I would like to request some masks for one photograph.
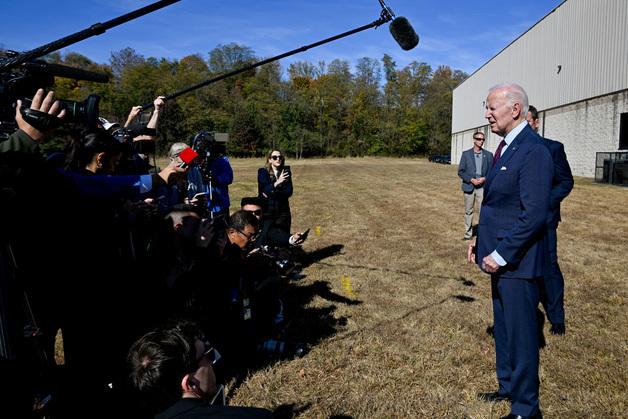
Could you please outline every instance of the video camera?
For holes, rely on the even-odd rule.
[[[17,128],[15,121],[15,104],[18,99],[22,99],[23,103],[21,111],[25,120],[37,129],[44,130],[55,127],[58,123],[56,118],[50,117],[43,113],[30,111],[29,106],[31,99],[39,88],[49,88],[53,86],[55,77],[63,77],[102,83],[106,83],[109,79],[108,75],[46,62],[42,60],[26,61],[19,65],[0,72],[0,140],[7,139]],[[98,123],[99,106],[100,96],[91,93],[83,102],[67,100],[60,100],[62,106],[66,111],[65,121],[83,124],[87,129],[95,129]],[[2,64],[18,55],[16,52],[8,50],[0,60]]]
[[[210,182],[212,178],[211,169],[211,163],[216,159],[226,154],[226,144],[228,141],[228,134],[224,133],[202,131],[195,135],[191,143],[191,148],[199,155],[198,162],[198,166],[204,181],[206,182]]]
[[[273,247],[268,245],[263,245],[259,247],[261,254],[271,261],[273,265],[276,269],[279,274],[283,276],[288,276],[295,270],[297,266],[293,260],[288,257],[282,252],[280,248]]]

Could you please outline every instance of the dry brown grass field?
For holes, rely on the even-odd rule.
[[[463,203],[456,166],[432,164],[422,159],[357,158],[291,161],[295,194],[291,200],[294,229],[313,228],[304,250],[312,255],[312,263],[303,270],[304,279],[291,282],[287,296],[294,307],[290,314],[292,327],[312,344],[303,358],[284,360],[251,372],[242,384],[230,387],[230,404],[262,406],[284,413],[286,417],[321,418],[497,418],[509,412],[508,403],[489,404],[476,400],[476,392],[496,390],[493,340],[485,331],[492,322],[489,277],[465,261],[467,242],[463,242]],[[628,189],[595,184],[590,179],[578,178],[574,190],[563,204],[563,221],[559,228],[559,259],[566,281],[567,334],[563,337],[552,336],[545,325],[546,346],[541,352],[541,404],[545,417],[612,418],[627,417],[628,373],[628,289],[627,285],[628,227]],[[242,196],[256,194],[256,168],[262,165],[261,159],[232,161],[237,179],[231,189],[232,202],[237,204]]]
[[[507,402],[489,404],[476,400],[476,392],[496,390],[493,340],[485,331],[492,322],[489,277],[465,261],[467,242],[463,242],[463,202],[456,166],[434,164],[422,159],[356,158],[291,161],[295,194],[292,198],[293,230],[313,229],[303,249],[309,254],[300,280],[289,282],[284,294],[292,338],[309,343],[309,351],[301,358],[282,360],[249,372],[244,381],[228,385],[229,404],[268,407],[280,418],[498,418],[510,411]],[[562,205],[563,221],[559,228],[559,260],[566,282],[567,335],[560,337],[552,336],[545,325],[546,347],[541,350],[541,405],[546,418],[628,418],[628,308],[628,222],[628,189],[596,184],[589,179],[577,178],[574,190]],[[242,197],[257,194],[256,173],[261,159],[233,159],[235,181],[230,190],[234,210]]]

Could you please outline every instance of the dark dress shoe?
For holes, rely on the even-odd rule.
[[[565,324],[563,323],[554,323],[556,324],[552,324],[550,329],[550,333],[554,335],[564,335],[565,333]]]
[[[489,402],[491,403],[496,402],[510,400],[510,396],[509,395],[501,394],[498,392],[481,392],[477,394],[477,398],[482,401]]]
[[[506,416],[501,417],[500,419],[543,419],[543,416],[540,410],[535,415],[531,416],[524,416],[512,414],[512,413]]]

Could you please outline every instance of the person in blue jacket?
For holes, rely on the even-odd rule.
[[[554,170],[551,156],[542,139],[527,123],[528,97],[521,86],[514,84],[501,84],[489,90],[485,114],[492,132],[503,137],[495,153],[492,166],[487,175],[476,244],[469,245],[467,261],[477,263],[482,271],[491,275],[497,377],[499,386],[496,392],[478,394],[485,401],[511,400],[511,413],[502,419],[542,418],[539,402],[539,327],[536,313],[539,302],[539,285],[542,280],[546,265],[547,246],[545,238]]]

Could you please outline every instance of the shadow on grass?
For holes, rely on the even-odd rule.
[[[468,296],[462,295],[455,295],[452,297],[462,302],[469,303],[467,302],[472,302],[476,300],[476,298]]]
[[[349,298],[333,292],[330,282],[318,280],[306,285],[300,280],[308,275],[298,274],[283,278],[276,277],[270,284],[271,292],[266,294],[268,299],[280,299],[285,322],[273,325],[271,331],[265,334],[266,343],[273,342],[262,350],[258,347],[255,355],[245,358],[245,362],[236,369],[231,375],[235,380],[229,387],[227,398],[231,397],[240,386],[248,375],[259,369],[263,369],[278,361],[305,355],[311,348],[329,337],[337,334],[340,328],[346,325],[347,318],[334,316],[338,305],[356,306],[363,303],[358,300]],[[345,245],[335,244],[308,253],[296,251],[293,257],[303,268],[328,257],[338,255]],[[275,417],[292,417],[309,406],[282,405]],[[310,303],[320,298],[330,305],[313,307]]]
[[[375,267],[363,265],[337,263],[315,262],[316,263],[324,266],[333,267],[342,267],[372,271],[377,271],[394,273],[414,277],[418,272],[414,272],[414,273],[402,270],[393,269],[382,267]],[[436,279],[442,279],[449,280],[453,279],[463,283],[461,284],[468,287],[472,287],[476,286],[475,282],[469,279],[465,278],[461,276],[457,278],[453,278],[448,276],[437,275],[421,274],[422,277],[428,277]]]
[[[338,263],[330,264],[332,263],[316,262],[319,264],[324,266],[333,267],[337,266],[339,267],[343,267],[356,269],[360,269],[372,271],[378,271],[394,273],[411,276],[415,275],[413,273],[401,270],[397,270],[388,268],[378,267],[374,267],[362,265],[346,264]]]
[[[396,326],[401,321],[416,314],[438,306],[443,304],[450,299],[454,299],[466,303],[475,301],[476,298],[462,295],[452,295],[435,302],[413,309],[398,317],[385,320],[377,323],[369,327],[344,333],[333,338],[330,340],[343,340],[355,336],[356,334],[363,333],[367,331],[372,331],[379,328],[384,327],[388,328],[391,324]]]
[[[344,245],[340,244],[333,244],[328,246],[312,251],[308,253],[304,251],[300,247],[295,249],[293,253],[295,260],[301,263],[302,267],[305,268],[313,264],[318,263],[322,260],[334,256],[339,255],[344,248]]]
[[[458,281],[462,283],[465,286],[472,287],[476,285],[473,281],[465,278],[461,276],[461,277],[458,278]]]
[[[301,414],[307,411],[311,407],[311,402],[302,406],[298,406],[295,404],[284,404],[277,407],[273,412],[273,419],[293,419],[297,417]],[[342,414],[336,414],[329,416],[329,419],[353,419],[353,417],[348,415]]]
[[[302,406],[298,406],[295,404],[285,404],[281,405],[274,409],[273,414],[273,419],[292,419],[303,413],[309,409],[312,403],[308,403]]]

